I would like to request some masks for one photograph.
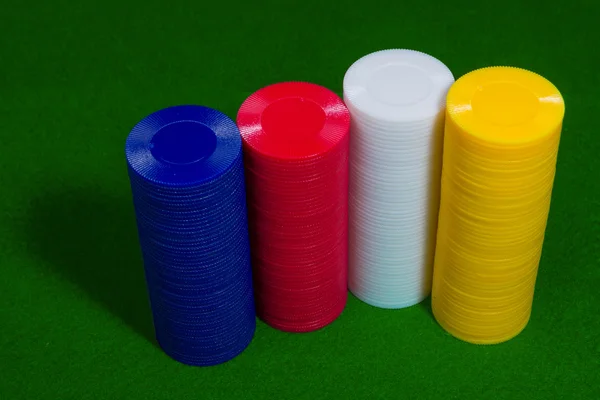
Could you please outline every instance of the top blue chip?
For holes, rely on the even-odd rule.
[[[141,177],[155,184],[170,186],[190,187],[209,182],[225,173],[240,155],[242,147],[240,132],[236,124],[224,114],[208,107],[192,105],[182,105],[163,109],[147,116],[132,129],[126,141],[126,157],[130,168]]]

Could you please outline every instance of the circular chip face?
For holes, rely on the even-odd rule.
[[[350,117],[347,109],[339,97],[331,91],[319,85],[301,82],[285,82],[271,85],[261,89],[250,96],[242,105],[237,116],[237,122],[244,142],[255,151],[265,156],[285,160],[296,160],[314,157],[328,152],[344,139],[349,129]]]
[[[406,122],[435,117],[444,106],[447,89],[454,81],[452,73],[442,62],[431,56],[417,51],[401,49],[392,49],[375,52],[360,58],[349,68],[344,77],[343,88],[346,102],[351,111],[373,119],[392,122]]]
[[[477,70],[469,73],[460,78],[450,90],[447,99],[447,109],[449,118],[470,135],[479,140],[491,143],[506,145],[516,145],[534,142],[560,128],[565,110],[564,101],[559,91],[551,82],[537,74],[523,69],[511,67],[491,67]]]
[[[163,109],[146,117],[133,128],[126,141],[126,157],[133,170],[151,182],[168,186],[193,186],[210,181],[228,170],[241,151],[241,140],[237,126],[230,118],[218,111],[202,106],[184,105]]]

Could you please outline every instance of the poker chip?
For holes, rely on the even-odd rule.
[[[384,308],[404,308],[420,302],[430,294],[439,194],[439,179],[441,167],[443,124],[446,93],[455,80],[449,69],[440,61],[429,55],[412,50],[390,49],[369,54],[356,61],[346,72],[343,82],[344,99],[351,116],[351,123],[349,211],[350,215],[349,236],[349,288],[356,297],[373,306]]]
[[[319,329],[333,322],[343,312],[347,297],[347,230],[349,118],[348,111],[339,97],[329,90],[314,84],[298,82],[286,82],[268,86],[252,94],[242,105],[237,116],[237,122],[243,139],[245,172],[248,186],[247,201],[257,313],[260,318],[272,327],[288,332],[305,332]]]
[[[494,344],[509,340],[525,329],[530,317],[536,280],[549,210],[564,112],[564,102],[558,89],[546,79],[530,71],[509,67],[492,67],[473,71],[458,79],[448,94],[444,146],[441,201],[432,293],[432,307],[435,318],[444,329],[459,339],[475,344]]]
[[[250,258],[241,137],[237,127],[233,121],[220,112],[206,107],[186,105],[163,109],[146,117],[133,128],[126,141],[126,156],[140,242],[157,341],[166,354],[182,363],[199,366],[215,365],[228,361],[242,352],[252,340],[256,322]]]

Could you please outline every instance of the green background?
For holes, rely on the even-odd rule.
[[[479,399],[600,399],[600,179],[600,142],[597,123],[600,80],[597,40],[600,6],[595,0],[562,2],[507,0],[496,2],[403,1],[351,3],[328,1],[200,1],[35,1],[31,3],[6,0],[0,4],[0,271],[0,399],[203,399],[236,398]],[[427,303],[404,310],[378,310],[351,298],[341,318],[322,331],[299,335],[279,332],[259,323],[254,341],[242,355],[227,364],[210,368],[187,367],[169,359],[152,343],[152,332],[124,158],[124,141],[131,127],[145,115],[167,106],[192,103],[212,106],[234,117],[241,102],[256,89],[278,81],[306,79],[341,93],[342,76],[353,61],[370,52],[393,47],[418,49],[441,59],[458,77],[478,67],[507,64],[530,69],[550,79],[563,93],[567,107],[550,218],[530,324],[522,334],[506,344],[485,347],[466,344],[450,337],[433,320]]]

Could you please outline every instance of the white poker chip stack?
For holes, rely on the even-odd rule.
[[[440,61],[426,54],[410,50],[393,49],[372,53],[356,61],[346,72],[343,83],[344,99],[351,115],[349,213],[349,289],[356,297],[373,306],[384,308],[403,308],[419,303],[430,294],[439,202],[445,104],[447,92],[454,81],[451,71]]]

